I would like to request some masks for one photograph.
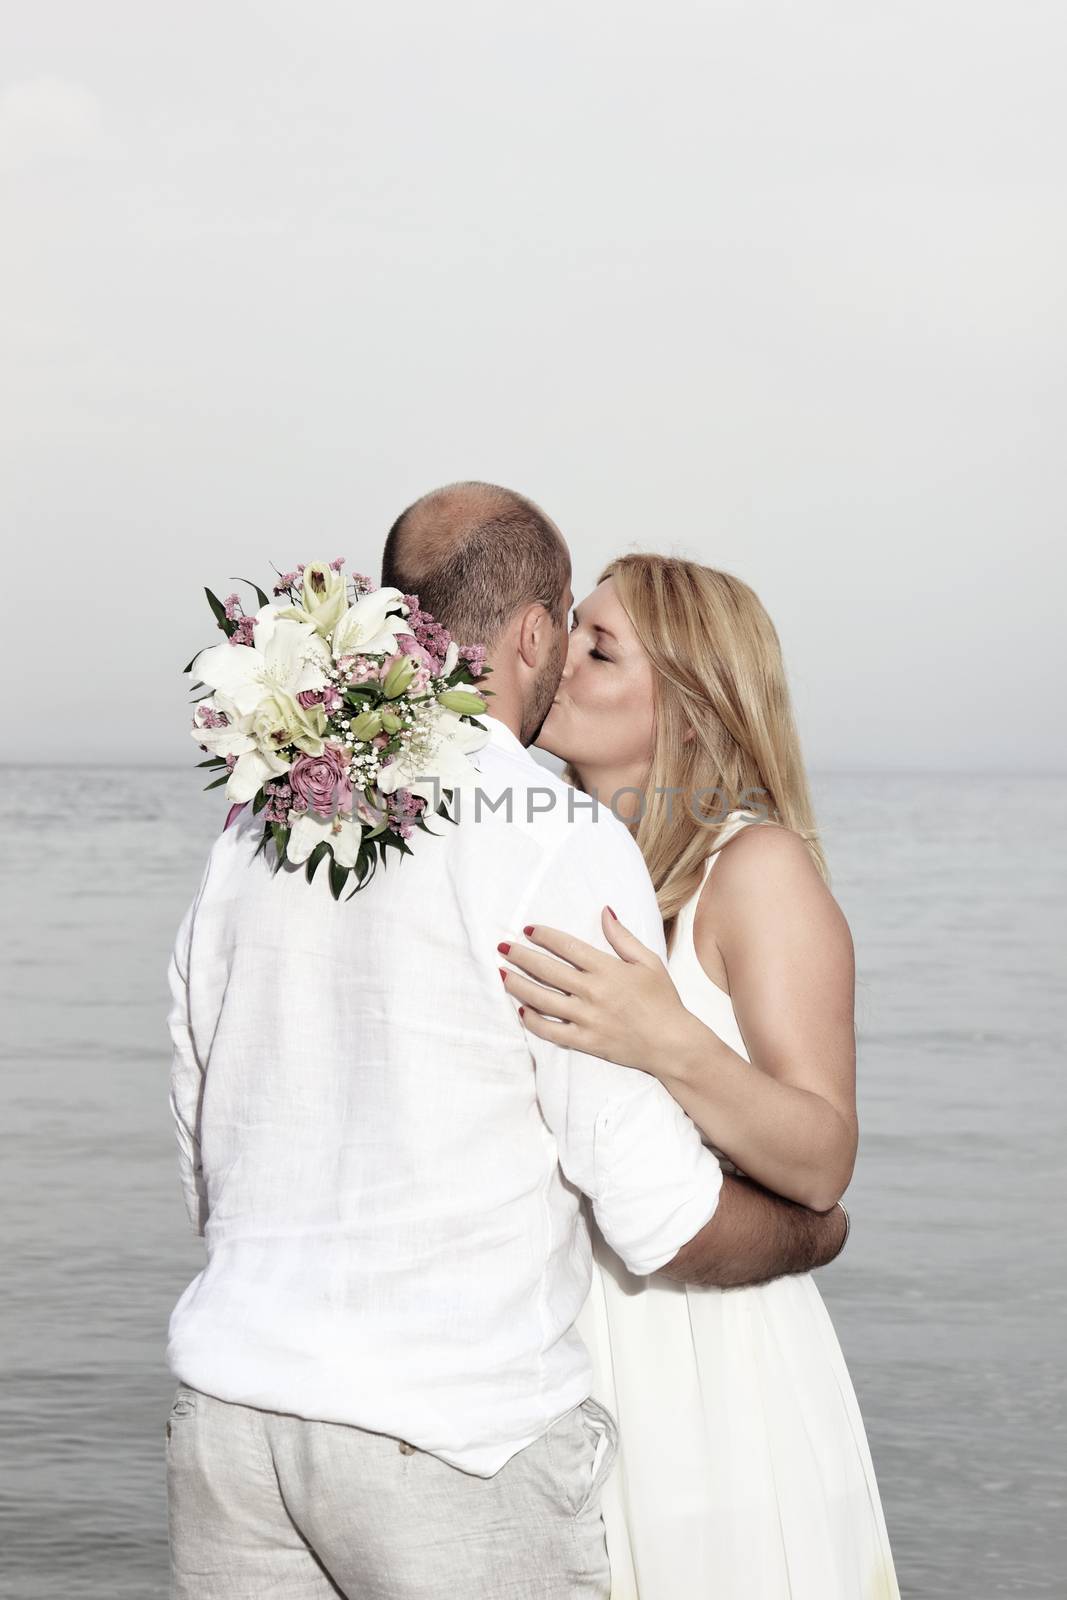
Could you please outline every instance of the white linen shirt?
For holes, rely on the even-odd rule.
[[[394,857],[361,892],[334,902],[323,865],[310,885],[301,867],[272,871],[273,845],[253,859],[262,826],[249,807],[214,842],[199,891],[182,920],[171,961],[172,1102],[188,1216],[207,1243],[207,1264],[182,1295],[169,1321],[168,1365],[179,1380],[224,1400],[389,1434],[474,1475],[490,1476],[590,1393],[591,1362],[574,1325],[591,1285],[591,1240],[581,1192],[589,1196],[602,1233],[634,1274],[647,1275],[666,1263],[714,1215],[722,1182],[718,1163],[680,1107],[654,1077],[548,1043],[526,1032],[499,978],[497,946],[534,921],[563,928],[607,951],[599,917],[606,902],[647,946],[666,954],[655,896],[637,845],[617,818],[538,765],[502,721],[486,716],[489,740],[472,758],[481,777],[457,790],[459,823],[433,819],[434,838],[415,833],[412,857]]]

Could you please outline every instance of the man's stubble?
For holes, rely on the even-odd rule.
[[[522,726],[520,737],[523,745],[529,747],[536,740],[547,717],[560,682],[566,661],[568,645],[568,634],[561,629],[555,644],[552,656],[534,683],[529,700],[523,709]]]

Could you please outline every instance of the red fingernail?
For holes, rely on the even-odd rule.
[[[525,936],[530,937],[533,933],[534,929],[533,925],[528,925],[523,928],[523,932]]]
[[[497,948],[500,953],[507,955],[510,953],[510,943],[502,942],[498,944]]]
[[[524,1015],[524,1007],[520,1006],[518,1009],[518,1015],[521,1019]]]
[[[609,905],[607,909],[613,918],[613,919],[618,920],[617,914],[614,911]]]
[[[498,968],[502,981],[506,983],[508,975],[507,969]]]

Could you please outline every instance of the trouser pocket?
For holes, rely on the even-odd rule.
[[[171,1441],[173,1430],[173,1424],[180,1419],[195,1414],[197,1392],[184,1384],[179,1383],[166,1424],[166,1440]]]
[[[612,1413],[591,1397],[554,1424],[548,1435],[552,1465],[561,1492],[572,1517],[577,1518],[599,1505],[600,1492],[618,1454],[618,1428]]]

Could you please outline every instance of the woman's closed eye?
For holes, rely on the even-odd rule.
[[[588,652],[589,656],[600,661],[609,661],[612,659],[601,652],[598,648],[594,646]],[[572,617],[569,632],[573,632],[579,625],[579,619],[576,614],[572,613]]]

